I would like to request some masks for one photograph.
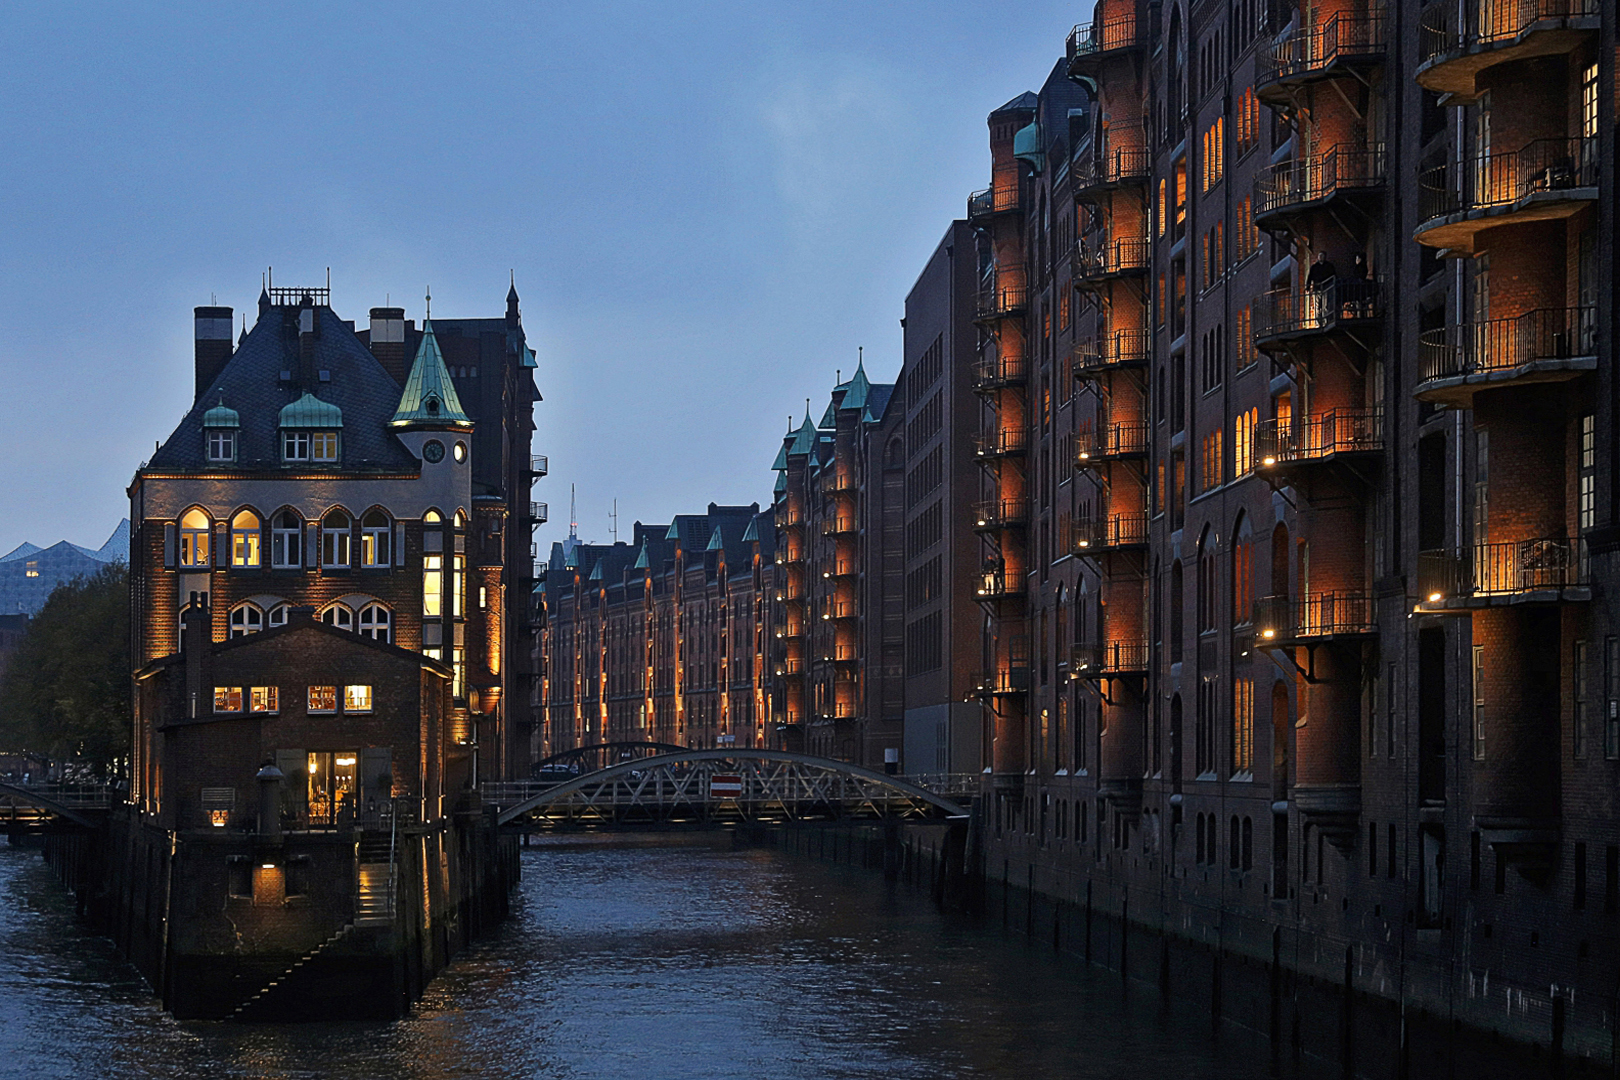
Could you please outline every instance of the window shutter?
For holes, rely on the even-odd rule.
[[[397,567],[403,567],[405,563],[405,527],[403,522],[396,521],[394,528],[394,555],[393,564]]]
[[[173,522],[165,522],[164,527],[164,541],[163,564],[165,568],[172,569],[176,567],[177,561],[177,525]]]

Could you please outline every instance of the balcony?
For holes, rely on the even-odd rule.
[[[1254,452],[1254,469],[1262,476],[1287,474],[1303,466],[1332,463],[1355,455],[1378,454],[1384,449],[1383,412],[1381,408],[1332,410],[1292,420],[1273,419],[1260,422],[1255,429]]]
[[[803,588],[796,583],[789,581],[777,589],[775,593],[775,600],[780,603],[794,603],[802,601],[804,594]]]
[[[976,316],[977,321],[989,321],[1021,314],[1027,306],[1027,286],[1021,281],[1015,284],[997,280],[993,276],[982,285],[977,299]]]
[[[778,528],[793,528],[802,524],[802,515],[798,508],[791,505],[784,504],[776,506],[775,513],[775,523]]]
[[[827,536],[833,536],[858,532],[856,520],[853,516],[835,515],[822,520],[822,535]]]
[[[1387,20],[1382,10],[1365,13],[1342,12],[1334,16],[1323,26],[1297,29],[1260,50],[1257,59],[1255,79],[1256,96],[1269,104],[1290,104],[1290,92],[1312,81],[1356,74],[1384,60]]]
[[[858,563],[853,559],[836,559],[831,567],[822,572],[822,578],[828,579],[857,576],[858,572]]]
[[[1376,196],[1382,193],[1385,182],[1387,154],[1383,143],[1368,145],[1340,144],[1324,152],[1300,159],[1278,163],[1263,171],[1255,181],[1253,205],[1255,224],[1263,228],[1277,228],[1290,216],[1313,211],[1337,201]]]
[[[529,507],[529,518],[532,526],[542,524],[548,521],[548,504],[544,502],[530,502]]]
[[[1419,33],[1420,62],[1414,77],[1426,89],[1470,99],[1477,95],[1479,75],[1492,66],[1538,56],[1565,54],[1598,34],[1600,5],[1597,0],[1464,0],[1460,3],[1434,3],[1422,12]]]
[[[1077,24],[1071,30],[1066,41],[1066,53],[1071,77],[1076,75],[1093,76],[1104,61],[1140,47],[1146,43],[1146,26],[1137,20],[1135,12],[1105,20],[1096,19],[1088,24]]]
[[[1073,527],[1073,554],[1095,556],[1108,551],[1144,548],[1149,542],[1149,515],[1145,510],[1111,515],[1102,518],[1077,520]]]
[[[822,621],[842,620],[858,618],[859,613],[858,606],[854,601],[829,601],[822,607]]]
[[[1597,368],[1597,323],[1595,307],[1535,309],[1516,317],[1471,322],[1425,332],[1418,337],[1421,378],[1414,395],[1419,399],[1469,408],[1474,393],[1482,390],[1570,380]]]
[[[994,671],[981,673],[975,679],[975,690],[979,697],[996,696],[1005,696],[1024,693],[1030,689],[1031,679],[1031,667],[1026,659],[1015,659],[1006,667]]]
[[[1124,184],[1145,183],[1152,171],[1152,154],[1144,126],[1138,123],[1111,126],[1106,131],[1103,146],[1074,162],[1072,170],[1073,184],[1076,195],[1083,197],[1112,189]]]
[[[1148,641],[1143,639],[1110,641],[1099,646],[1079,645],[1073,647],[1070,664],[1071,678],[1108,678],[1131,674],[1144,674],[1149,670],[1150,652]]]
[[[1152,340],[1151,331],[1144,329],[1129,329],[1110,332],[1078,342],[1074,349],[1074,373],[1077,378],[1095,378],[1108,371],[1146,366],[1151,354]]]
[[[1074,257],[1073,274],[1075,285],[1082,288],[1097,288],[1109,281],[1121,278],[1146,275],[1150,260],[1150,246],[1146,238],[1131,238],[1094,242],[1083,238],[1076,245]]]
[[[992,532],[1011,527],[1022,526],[1028,522],[1028,503],[1024,500],[990,500],[977,503],[974,510],[974,531],[979,532]]]
[[[855,485],[852,478],[846,470],[834,467],[829,471],[823,473],[820,480],[821,491],[825,494],[836,494],[854,490]]]
[[[1007,428],[976,434],[974,438],[975,456],[981,460],[1023,455],[1028,449],[1028,430],[1021,428]]]
[[[1026,584],[1022,575],[1008,574],[1004,569],[986,569],[980,574],[976,588],[976,597],[981,600],[993,600],[1023,597],[1026,592]]]
[[[1543,603],[1590,600],[1588,561],[1584,541],[1566,536],[1475,544],[1464,550],[1420,551],[1418,563],[1419,612],[1464,612],[1473,608],[1521,603]]]
[[[1021,209],[1020,188],[1016,174],[1011,174],[1011,182],[1001,184],[974,192],[968,197],[967,216],[970,221],[980,222],[995,215],[1016,213]]]
[[[1091,468],[1107,461],[1143,457],[1149,452],[1151,427],[1147,421],[1104,423],[1092,431],[1083,431],[1076,434],[1075,453],[1077,468]]]
[[[531,455],[529,473],[531,480],[540,478],[548,475],[548,457],[544,455]]]
[[[776,677],[801,677],[804,673],[804,663],[802,659],[796,658],[788,658],[777,661],[774,669]]]
[[[1267,596],[1256,601],[1253,616],[1256,638],[1264,646],[1282,646],[1376,633],[1376,611],[1373,598],[1367,595],[1325,592],[1309,595],[1298,601],[1286,596]]]
[[[1423,245],[1472,254],[1478,232],[1500,225],[1563,219],[1574,215],[1598,199],[1597,143],[1590,138],[1547,138],[1533,141],[1518,151],[1477,157],[1459,166],[1444,166],[1424,172],[1419,178],[1419,215],[1421,222],[1413,235]]]
[[[1254,314],[1255,346],[1264,349],[1285,348],[1291,343],[1343,333],[1375,332],[1381,328],[1385,305],[1382,293],[1382,281],[1335,278],[1323,287],[1315,289],[1277,289],[1257,297]]]
[[[972,369],[973,389],[977,392],[991,392],[1008,387],[1025,385],[1028,377],[1028,367],[1026,359],[1022,356],[1009,358],[998,357],[977,361]]]

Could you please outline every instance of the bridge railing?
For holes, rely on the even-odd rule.
[[[20,784],[8,785],[19,792],[35,795],[74,809],[107,809],[117,801],[113,788],[106,785],[90,783],[47,783],[24,785]],[[0,793],[0,799],[6,798],[6,794]]]

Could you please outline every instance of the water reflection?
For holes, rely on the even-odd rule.
[[[620,841],[603,845],[558,844],[528,849],[514,919],[439,977],[411,1017],[399,1022],[288,1026],[177,1023],[163,1015],[142,983],[105,942],[76,926],[70,905],[34,853],[0,848],[0,1077],[501,1077],[592,1078],[1081,1077],[1250,1077],[1269,1073],[1266,1044],[1230,1036],[1212,1044],[1205,1018],[1164,1012],[1148,992],[1123,1000],[1117,978],[935,911],[925,897],[883,883],[875,874],[805,863],[765,852]]]

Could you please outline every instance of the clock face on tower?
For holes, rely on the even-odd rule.
[[[439,440],[430,440],[423,445],[423,459],[429,463],[437,463],[443,460],[445,453],[445,446]]]

